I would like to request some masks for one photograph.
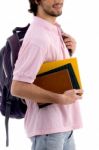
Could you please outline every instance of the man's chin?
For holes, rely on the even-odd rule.
[[[57,17],[62,15],[62,12],[57,12],[59,13],[52,13],[51,16]]]

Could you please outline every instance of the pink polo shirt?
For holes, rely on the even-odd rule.
[[[62,39],[60,26],[57,24],[54,25],[38,17],[34,17],[34,18],[27,32],[25,37],[17,59],[13,75],[13,80],[23,81],[24,82],[33,83],[40,68],[43,63],[47,61],[52,61],[56,60],[69,58],[68,50],[66,48]],[[27,109],[25,117],[25,127],[28,137],[34,136],[37,135],[51,134],[52,133],[63,132],[75,129],[82,127],[82,123],[80,113],[79,104],[79,100],[74,103],[69,105],[66,105],[52,104],[42,109],[39,109],[37,104],[32,100],[26,99],[27,107]]]

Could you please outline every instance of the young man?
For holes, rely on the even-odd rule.
[[[54,61],[56,60],[69,58],[69,54],[68,49],[71,49],[72,53],[75,49],[76,43],[72,37],[68,35],[63,33],[60,27],[56,22],[56,18],[62,14],[62,9],[64,0],[29,0],[30,6],[30,12],[34,13],[33,21],[30,26],[26,34],[16,62],[14,71],[13,76],[13,80],[11,90],[12,95],[23,98],[26,100],[27,107],[27,111],[25,117],[25,126],[28,137],[32,140],[32,150],[74,150],[75,146],[73,136],[73,130],[81,127],[82,126],[79,107],[79,99],[83,98],[79,94],[83,92],[80,88],[80,90],[73,89],[65,92],[61,94],[54,93],[43,89],[33,84],[37,74],[41,66],[45,62]],[[50,105],[40,109],[36,103],[53,103]],[[64,37],[64,42],[62,36],[64,34],[65,38]]]

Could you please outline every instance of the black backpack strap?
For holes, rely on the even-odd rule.
[[[17,59],[19,50],[20,48],[20,44],[17,34],[13,34],[13,36],[12,36],[7,40],[10,47],[10,51],[11,51],[10,56],[11,60],[10,58],[11,63],[10,61],[12,68],[13,71],[14,67],[14,66]]]
[[[6,76],[6,81],[5,83],[9,90],[9,93],[6,89],[2,89],[7,91],[4,91],[6,96],[6,103],[5,118],[5,122],[6,138],[6,145],[8,148],[9,144],[9,131],[8,127],[9,128],[8,126],[9,122],[9,118],[11,110],[11,99],[9,97],[11,83],[10,82],[12,78],[13,72],[12,74],[14,67],[14,65],[16,61],[18,54],[19,49],[20,47],[19,40],[16,34],[13,34],[12,36],[7,39],[6,48],[6,50],[4,54],[4,58],[3,63]]]
[[[5,118],[5,122],[6,136],[6,146],[9,146],[9,128],[8,130],[9,119],[11,108],[11,101],[10,100],[6,102],[6,107]]]
[[[69,49],[68,50],[70,57],[72,56],[72,51],[73,50]],[[67,37],[64,35],[62,35],[63,40]],[[61,33],[65,33],[64,32],[61,27]]]
[[[6,92],[4,90],[4,84],[7,77],[7,74],[6,69],[4,63],[4,57],[6,53],[7,49],[7,47],[5,46],[1,49],[0,54],[0,89],[1,93],[0,98],[0,103],[1,101],[0,105],[1,109],[0,107],[1,110],[0,110],[2,114],[3,112],[1,108],[2,108],[2,103],[3,97],[2,96],[2,92]],[[8,135],[8,117],[6,117],[5,120],[6,135],[6,145],[7,147],[9,142]],[[6,109],[7,113],[8,114],[9,114],[8,111],[9,113],[8,109],[9,108]],[[8,66],[9,68],[9,63]]]
[[[29,23],[27,26],[23,27],[16,27],[13,31],[14,35],[16,32],[21,32],[19,31],[23,32],[26,32],[28,28],[30,25]]]
[[[10,54],[11,56],[11,51],[10,46],[7,40],[6,47],[6,48],[3,59],[4,59],[3,62],[4,71],[6,76],[6,78],[10,78],[10,75],[12,71],[11,59],[9,58],[11,58]]]
[[[12,57],[11,61],[12,69],[14,69],[14,66],[17,59],[19,50],[22,44],[23,39],[25,34],[27,30],[30,25],[29,23],[26,27],[16,27],[13,31],[13,35],[9,38],[7,39],[9,40],[7,40],[10,46],[11,52],[11,59]]]
[[[72,56],[72,51],[73,50],[69,49],[68,50],[70,57]],[[65,40],[63,39],[67,37],[66,36],[62,36],[63,40]]]
[[[18,39],[18,40],[22,40],[23,39],[26,32],[30,25],[29,23],[27,26],[23,27],[17,27],[13,30],[13,34],[17,34],[16,35]]]
[[[18,27],[13,30],[13,35],[8,38],[7,41],[6,46],[6,50],[4,56],[4,67],[6,71],[6,73],[9,79],[9,76],[12,72],[14,68],[15,63],[17,59],[21,44],[22,44],[23,38],[29,26],[29,23],[28,26],[27,26],[23,28]]]
[[[10,91],[9,92],[6,86],[3,87],[3,94],[2,95],[4,96],[2,97],[3,103],[5,103],[5,107],[3,109],[5,109],[4,112],[2,112],[3,115],[5,115],[5,130],[6,130],[6,146],[8,146],[9,145],[9,132],[8,131],[10,131],[8,130],[9,116],[10,116],[10,112],[11,112],[11,100],[9,96],[10,95]],[[3,105],[3,104],[2,105]],[[2,110],[3,111],[3,110]]]
[[[4,46],[0,51],[0,85],[1,87],[0,92],[2,88],[3,87],[6,76],[5,72],[4,71],[4,64],[3,66],[4,62],[3,58],[4,56],[4,52],[6,51],[6,47]]]

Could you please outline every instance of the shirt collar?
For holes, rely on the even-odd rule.
[[[43,26],[49,30],[57,30],[57,28],[61,28],[59,24],[56,22],[54,23],[56,24],[53,24],[44,19],[40,18],[41,17],[34,16],[33,18],[34,22],[35,22],[42,25]]]

